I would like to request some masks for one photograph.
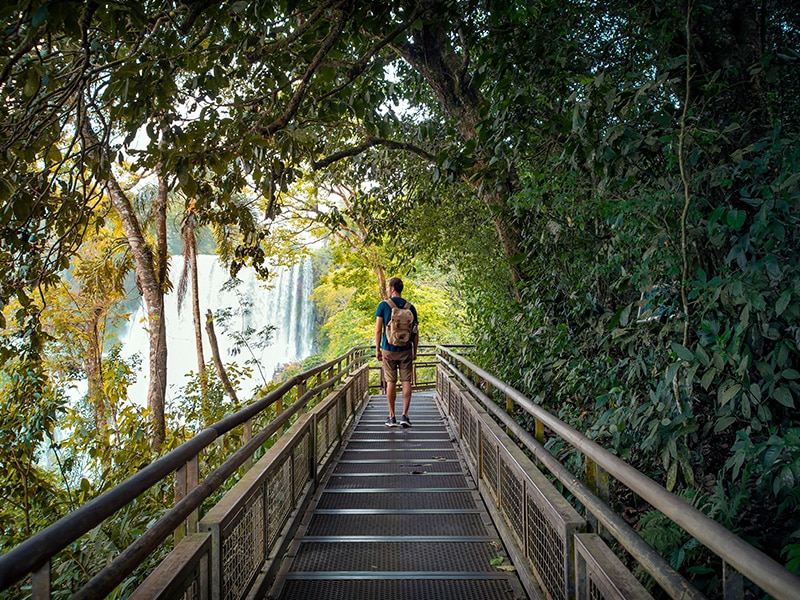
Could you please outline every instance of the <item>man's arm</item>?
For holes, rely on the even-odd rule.
[[[412,337],[413,350],[412,355],[412,360],[416,360],[419,346],[419,325],[417,313],[416,308],[412,306],[412,311],[414,315],[414,321]]]
[[[375,339],[376,357],[378,361],[382,361],[382,356],[381,345],[383,330],[383,317],[377,317],[376,320],[375,335]]]

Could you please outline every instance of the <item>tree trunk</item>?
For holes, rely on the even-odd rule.
[[[185,216],[182,223],[181,230],[184,264],[178,287],[178,310],[181,311],[187,285],[187,281],[191,281],[191,299],[198,371],[203,404],[206,400],[207,384],[205,373],[205,361],[202,337],[203,326],[201,318],[199,295],[199,287],[197,257],[196,232],[197,219],[195,199],[190,199],[187,204]]]
[[[375,265],[374,267],[378,281],[379,287],[379,293],[381,300],[386,300],[388,296],[387,291],[387,282],[385,272],[383,268],[379,265]]]
[[[396,49],[407,62],[421,75],[436,94],[444,110],[455,122],[460,136],[466,141],[477,139],[477,127],[481,123],[480,108],[484,98],[473,82],[469,72],[467,58],[458,56],[451,47],[442,19],[445,9],[436,2],[432,2],[429,7],[430,17],[421,28],[413,30],[412,41],[397,45]],[[519,285],[524,279],[524,274],[520,268],[522,248],[522,233],[508,202],[509,197],[517,190],[518,182],[512,165],[508,170],[497,170],[473,183],[478,194],[490,209],[493,223],[503,252],[507,260],[514,287],[514,294],[519,298]],[[494,150],[477,145],[476,152],[481,166],[489,164]]]
[[[212,312],[208,310],[206,316],[206,328],[209,339],[213,360],[224,389],[235,405],[238,405],[238,399],[235,390],[228,377],[221,359],[213,324],[213,317]]]
[[[205,376],[205,362],[202,335],[202,324],[199,297],[198,269],[196,249],[196,238],[192,227],[190,250],[192,293],[192,300],[193,320],[195,331],[195,338],[198,368],[202,394],[205,397],[207,389],[207,384]]]
[[[86,354],[84,362],[84,367],[87,377],[87,398],[93,409],[97,440],[106,443],[106,435],[108,424],[106,400],[103,383],[100,339],[99,328],[99,319],[102,313],[102,309],[96,308],[90,312],[85,324],[87,337]]]
[[[160,165],[158,165],[158,191],[152,210],[156,226],[157,254],[154,295],[148,306],[150,330],[150,346],[149,350],[150,360],[150,380],[148,390],[148,405],[153,414],[155,428],[153,448],[159,451],[165,436],[165,400],[167,384],[167,363],[168,353],[166,331],[164,297],[164,285],[166,281],[168,269],[166,224],[167,220],[167,202],[168,186]]]
[[[205,369],[205,362],[202,335],[203,326],[201,316],[199,297],[199,287],[197,255],[195,201],[191,200],[187,209],[187,214],[182,228],[184,247],[184,260],[188,262],[191,279],[191,296],[198,370],[203,395],[206,391],[206,383],[204,375]]]
[[[145,240],[141,227],[130,200],[111,171],[109,158],[110,154],[106,144],[101,142],[93,130],[88,118],[84,118],[82,125],[84,143],[88,149],[95,152],[102,166],[101,171],[104,175],[104,183],[114,208],[120,217],[134,261],[137,285],[145,302],[149,327],[149,349],[150,365],[149,369],[148,406],[150,410],[153,427],[152,449],[158,453],[165,438],[165,419],[164,408],[166,388],[166,369],[167,361],[166,332],[164,320],[164,296],[159,273],[166,273],[165,258],[161,261],[158,273],[154,265],[152,252]],[[166,215],[166,205],[164,196],[162,223],[165,231]],[[159,197],[162,196],[163,177],[159,179]],[[166,257],[166,248],[158,255]],[[161,198],[158,203],[161,210]],[[166,241],[165,232],[162,240]]]

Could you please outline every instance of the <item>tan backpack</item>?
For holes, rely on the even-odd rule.
[[[386,325],[386,339],[388,343],[393,346],[406,346],[411,343],[414,330],[414,315],[411,309],[412,305],[407,300],[404,306],[400,308],[389,297],[385,302],[392,308],[390,321]]]

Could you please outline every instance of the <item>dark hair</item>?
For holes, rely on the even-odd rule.
[[[402,293],[404,285],[402,281],[399,277],[391,277],[388,282],[388,286],[393,289],[398,293]]]

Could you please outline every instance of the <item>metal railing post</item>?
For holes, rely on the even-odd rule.
[[[195,455],[175,471],[175,504],[177,504],[199,485],[199,476],[198,457]],[[199,519],[199,513],[196,508],[179,527],[174,532],[174,542],[176,546],[185,536],[196,532]]]
[[[44,564],[32,573],[32,579],[31,596],[32,600],[49,600],[51,597],[51,561],[49,558]]]
[[[297,384],[297,396],[298,400],[304,396],[306,394],[307,390],[307,385],[305,379]],[[305,412],[305,408],[304,406],[303,412]]]
[[[284,409],[285,409],[282,395],[275,403],[276,418],[283,413]],[[276,434],[276,439],[281,437],[285,428],[281,428]],[[298,397],[300,396],[299,391],[299,383],[298,386]]]
[[[505,396],[505,410],[508,415],[513,418],[514,414],[514,402],[512,398],[507,394]],[[506,434],[511,435],[512,433],[510,429],[506,428]]]
[[[243,440],[246,445],[252,438],[252,419],[248,419],[243,426]],[[253,459],[252,455],[247,458],[244,464],[244,468],[245,472],[249,470],[253,465]]]
[[[318,420],[318,413],[314,412],[311,416],[309,425],[310,435],[309,439],[310,443],[310,449],[309,453],[310,457],[310,478],[313,482],[313,488],[316,489],[319,484],[318,459],[317,460],[318,444],[317,434]]]
[[[724,600],[744,600],[744,579],[742,575],[726,561],[723,560],[723,596]]]
[[[607,472],[603,469],[589,456],[585,455],[586,464],[585,469],[587,484],[590,490],[601,500],[607,504],[609,500],[609,477]],[[586,518],[595,532],[600,534],[600,525],[595,516],[589,513]]]

